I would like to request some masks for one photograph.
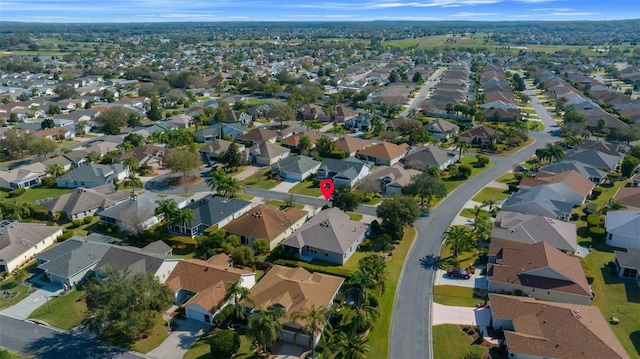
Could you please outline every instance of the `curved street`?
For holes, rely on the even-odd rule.
[[[531,98],[532,105],[546,128],[543,132],[529,134],[536,142],[510,156],[491,156],[492,166],[453,191],[431,212],[429,217],[421,217],[414,223],[419,234],[405,260],[395,297],[390,335],[389,358],[432,358],[431,310],[432,306],[433,286],[442,244],[442,234],[450,225],[465,203],[489,183],[533,156],[536,150],[555,140],[552,134],[557,129],[557,125],[530,88],[527,93]]]

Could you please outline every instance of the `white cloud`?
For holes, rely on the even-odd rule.
[[[596,15],[599,13],[595,12],[556,12],[548,14],[550,16],[585,16]]]

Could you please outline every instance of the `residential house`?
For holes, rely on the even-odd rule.
[[[622,143],[613,143],[601,140],[596,141],[589,139],[585,139],[580,146],[581,149],[591,149],[608,154],[614,156],[619,156],[623,155],[628,152],[630,148],[629,145]]]
[[[253,146],[248,149],[249,154],[248,156],[249,162],[254,164],[267,166],[275,163],[289,156],[290,152],[290,149],[282,147],[272,143],[268,142],[262,142]]]
[[[502,136],[502,132],[486,126],[482,125],[471,128],[464,132],[459,134],[458,139],[472,145],[489,145],[487,144],[495,143],[498,137]]]
[[[165,147],[154,145],[143,145],[132,150],[119,155],[116,159],[121,162],[127,158],[132,157],[136,159],[140,166],[148,166],[151,168],[157,168],[161,166],[164,155],[166,151]]]
[[[111,183],[115,181],[121,181],[129,176],[129,168],[118,163],[108,165],[89,163],[88,165],[84,165],[60,176],[56,180],[57,186],[61,188],[75,188],[80,187],[89,188]]]
[[[577,233],[575,224],[557,220],[539,215],[524,214],[516,212],[512,212],[501,210],[496,216],[491,235],[491,243],[497,246],[517,248],[521,248],[529,244],[533,244],[544,241],[564,253],[573,254],[577,251]]]
[[[275,206],[267,204],[261,204],[251,209],[235,219],[223,227],[229,234],[235,234],[239,236],[242,244],[251,246],[258,239],[267,239],[270,244],[270,250],[276,249],[280,242],[297,229],[301,227],[308,217],[308,212],[294,207],[289,207],[283,210]]]
[[[621,203],[627,207],[626,209],[633,210],[640,210],[640,188],[636,187],[621,187],[616,193],[612,200],[615,202]]]
[[[185,206],[184,209],[193,211],[196,220],[191,220],[187,227],[180,223],[168,225],[169,231],[177,233],[192,236],[203,233],[209,227],[220,228],[237,218],[253,207],[251,202],[236,198],[229,199],[220,195],[210,194],[196,201],[193,201]]]
[[[51,282],[63,284],[69,286],[75,286],[95,273],[99,275],[103,273],[106,267],[112,266],[121,271],[127,270],[132,274],[142,273],[147,274],[153,274],[160,282],[164,283],[180,260],[167,254],[166,247],[152,243],[142,248],[112,244],[113,238],[95,233],[84,237],[75,236],[46,251],[36,255],[38,269],[44,270],[46,276]]]
[[[89,152],[85,150],[75,150],[62,155],[72,163],[73,167],[78,168],[82,166],[84,166],[90,163],[88,156],[89,156]]]
[[[180,114],[169,117],[167,123],[168,129],[181,129],[188,128],[192,126],[193,126],[193,119],[191,116],[184,114]]]
[[[522,359],[527,358],[541,359],[546,358],[573,358],[596,359],[605,358],[628,359],[629,357],[622,346],[598,307],[582,305],[550,302],[523,297],[494,294],[489,294],[489,299],[491,303],[491,319],[492,327],[496,330],[502,329],[504,333],[503,343],[506,347],[510,358]]]
[[[418,169],[423,171],[431,167],[436,167],[441,170],[447,169],[449,165],[455,163],[456,157],[455,153],[448,151],[432,145],[422,147],[412,148],[406,156],[401,161],[408,167]]]
[[[410,147],[406,144],[397,145],[389,142],[384,141],[368,147],[361,150],[357,151],[356,156],[360,159],[373,162],[378,165],[393,165],[399,162],[401,158],[405,156]]]
[[[344,136],[334,141],[336,151],[341,151],[346,152],[347,156],[352,157],[360,150],[372,145],[372,142],[364,140],[350,136]]]
[[[610,172],[617,168],[618,165],[622,162],[623,156],[621,155],[617,156],[608,154],[594,149],[578,149],[576,150],[570,150],[565,152],[565,161],[573,161],[573,160]]]
[[[305,104],[298,107],[296,114],[297,118],[305,121],[310,120],[316,120],[324,118],[323,107],[313,104]]]
[[[368,175],[373,167],[373,162],[366,162],[356,158],[350,157],[341,160],[327,157],[323,159],[323,161],[317,171],[317,178],[324,179],[332,179],[336,187],[340,185],[345,185],[352,188],[361,180]]]
[[[611,211],[607,212],[604,225],[607,233],[606,243],[611,246],[623,248],[633,248],[640,249],[640,211],[632,210],[622,210],[618,211]]]
[[[366,112],[360,114],[357,116],[348,120],[344,124],[345,128],[350,129],[355,128],[360,131],[367,132],[373,129],[373,116],[370,112]]]
[[[39,162],[46,166],[45,167],[55,163],[61,165],[64,171],[69,171],[73,166],[72,162],[70,160],[63,156],[56,156],[54,157],[48,158],[40,157],[42,158],[37,158],[36,157],[35,162]]]
[[[95,141],[88,147],[84,149],[88,154],[95,153],[101,158],[108,153],[113,152],[119,152],[119,147],[118,147],[120,143],[116,142],[106,141]]]
[[[427,131],[431,132],[435,137],[442,141],[446,141],[454,137],[458,134],[460,127],[448,121],[441,119],[435,119],[430,122],[426,127]]]
[[[310,340],[303,328],[305,323],[291,320],[292,313],[305,309],[324,307],[330,307],[334,301],[344,281],[342,277],[318,273],[311,273],[300,267],[292,268],[274,265],[250,291],[255,303],[243,302],[246,312],[254,312],[272,307],[282,308],[285,313],[280,320],[283,328],[278,339],[306,347]],[[321,336],[321,331],[313,338],[316,345]]]
[[[299,255],[301,260],[309,262],[316,259],[341,265],[345,264],[356,251],[360,243],[364,240],[368,230],[368,225],[351,219],[348,215],[336,207],[323,210],[314,216],[280,244],[284,253],[295,253]]]
[[[239,136],[246,134],[248,132],[247,128],[239,124],[233,123],[215,123],[211,126],[205,127],[199,130],[194,133],[196,141],[200,143],[205,142],[213,141],[215,139],[221,139],[224,137],[228,138],[235,139]]]
[[[206,142],[204,146],[199,149],[199,152],[203,161],[207,163],[211,161],[218,161],[223,152],[227,151],[232,142],[227,141],[222,139],[216,139],[210,142]],[[243,156],[246,155],[245,146],[240,143],[236,143],[237,149]],[[247,160],[244,157],[243,160]]]
[[[141,193],[131,194],[130,198],[126,200],[107,208],[97,211],[96,214],[100,217],[100,221],[104,223],[117,225],[123,231],[138,233],[149,228],[162,220],[162,215],[156,215],[155,211],[160,200],[167,200],[172,199],[177,203],[179,208],[185,207],[187,203],[187,199],[183,197],[172,195],[163,197],[151,192],[143,192]]]
[[[637,174],[634,174],[631,180],[632,180],[631,185],[633,187],[640,187],[640,173],[635,173]]]
[[[249,145],[255,145],[263,143],[268,142],[272,144],[276,142],[278,134],[276,131],[270,130],[263,127],[258,127],[244,134],[238,136],[235,138],[239,141],[245,142]]]
[[[40,162],[36,162],[12,169],[8,171],[0,171],[0,188],[9,189],[29,188],[39,184],[42,178],[46,177],[46,166]]]
[[[614,251],[615,257],[614,261],[619,277],[625,279],[623,278],[635,279],[640,285],[640,249],[636,248],[628,248],[626,252],[620,251]]]
[[[596,185],[602,183],[606,179],[608,172],[587,164],[575,160],[571,161],[564,160],[562,161],[553,163],[543,166],[538,169],[538,173],[548,173],[555,174],[570,171],[577,171],[581,175],[591,181]]]
[[[586,199],[591,193],[592,189],[595,187],[594,183],[578,173],[577,171],[572,170],[555,174],[539,173],[536,178],[524,176],[519,185],[521,189],[526,189],[541,185],[545,185],[553,189],[557,192],[562,194],[567,201],[577,206],[583,205]]]
[[[332,121],[338,123],[343,123],[353,118],[358,116],[358,113],[350,108],[341,105],[339,106],[338,106],[332,111],[331,116]]]
[[[56,127],[48,128],[40,131],[34,132],[34,135],[38,137],[48,139],[54,141],[59,141],[70,140],[75,137],[75,128]]]
[[[552,245],[543,241],[533,244],[527,244],[520,248],[502,247],[491,245],[489,249],[489,262],[487,269],[488,291],[493,292],[513,292],[520,291],[526,296],[549,301],[575,304],[588,305],[592,297],[591,291],[578,257],[569,256],[556,249]]]
[[[244,269],[233,268],[231,259],[223,253],[214,256],[206,261],[198,259],[183,260],[178,263],[165,283],[170,288],[175,292],[176,305],[182,305],[185,310],[185,316],[190,319],[212,324],[214,316],[229,302],[225,302],[224,298],[231,283],[237,283],[246,288],[251,289],[256,283],[255,273]]]
[[[574,204],[567,200],[563,195],[547,185],[540,185],[529,189],[523,189],[518,192],[511,194],[508,198],[504,200],[501,206],[502,210],[522,213],[526,214],[539,215],[564,221],[568,221]]]
[[[271,166],[272,170],[277,170],[281,178],[289,182],[302,181],[317,171],[321,164],[321,162],[313,160],[311,157],[302,155],[298,156],[290,156],[283,159]]]
[[[61,212],[68,220],[81,219],[87,216],[93,216],[99,210],[107,208],[129,199],[130,193],[125,190],[118,191],[113,184],[107,184],[96,187],[90,188],[77,188],[58,197],[45,200],[40,204],[48,210],[51,217],[56,213]]]
[[[310,139],[311,144],[311,148],[315,147],[315,142],[319,139],[326,136],[322,136],[309,132],[299,132],[291,135],[281,140],[281,146],[291,149],[297,149],[301,138],[305,136]]]
[[[49,226],[39,223],[22,223],[18,221],[0,220],[0,273],[13,271],[29,261],[37,254],[41,252],[56,241],[56,240],[62,233],[63,228],[58,226]]]
[[[381,167],[376,170],[367,177],[380,183],[381,194],[402,194],[402,188],[410,184],[413,177],[420,175],[422,172],[414,169],[402,167],[399,163],[392,166]]]

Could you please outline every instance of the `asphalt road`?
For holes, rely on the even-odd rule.
[[[416,358],[433,358],[432,348],[431,315],[433,288],[442,242],[442,235],[450,225],[464,204],[489,183],[534,155],[536,149],[543,147],[549,142],[556,140],[551,133],[556,130],[557,125],[540,104],[534,93],[529,92],[533,105],[545,126],[545,132],[529,134],[537,141],[512,156],[491,157],[493,166],[468,181],[446,197],[428,216],[419,218],[414,224],[419,234],[405,260],[394,303],[389,352],[388,357],[393,359]]]
[[[0,314],[0,345],[13,351],[23,353],[32,358],[43,359],[81,358],[104,359],[140,359],[146,357],[130,352],[125,349],[108,344],[94,339],[90,340],[75,336],[37,324],[12,318]]]
[[[446,68],[447,67],[438,67],[429,77],[423,84],[419,93],[413,98],[411,102],[407,107],[404,112],[401,113],[401,116],[407,116],[409,112],[412,108],[418,108],[423,101],[430,95],[430,88],[435,86],[440,80],[440,77]]]

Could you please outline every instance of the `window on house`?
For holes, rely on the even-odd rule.
[[[326,249],[324,252],[325,257],[326,256],[330,255],[329,254],[329,253]]]

